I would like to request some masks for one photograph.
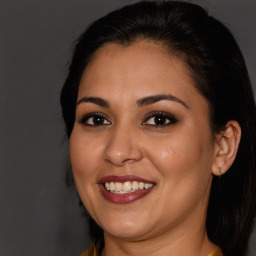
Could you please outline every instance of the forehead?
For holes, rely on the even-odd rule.
[[[130,113],[136,113],[139,101],[144,98],[150,97],[154,95],[170,95],[184,102],[187,107],[186,115],[191,119],[198,120],[198,122],[209,123],[210,116],[209,113],[209,106],[207,100],[198,91],[186,65],[176,57],[171,55],[166,49],[150,42],[138,42],[127,47],[117,44],[108,44],[99,49],[85,70],[80,83],[77,101],[78,102],[85,97],[97,97],[102,99],[107,102],[113,112],[125,114]],[[169,106],[173,110],[178,110],[182,105],[171,102]]]
[[[175,93],[176,90],[181,89],[185,89],[183,93],[190,93],[195,90],[194,82],[190,75],[189,69],[187,68],[186,64],[173,55],[162,45],[147,41],[139,41],[132,44],[125,46],[119,44],[109,43],[98,49],[89,63],[84,72],[80,84],[79,93],[83,92],[87,94],[94,93],[100,93],[101,91],[112,90],[121,90],[127,93],[132,91],[138,94],[142,91],[146,91],[154,93],[159,90]]]

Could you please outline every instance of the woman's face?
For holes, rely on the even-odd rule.
[[[70,139],[70,156],[75,182],[81,199],[90,214],[104,230],[106,234],[121,238],[137,240],[174,232],[181,234],[196,225],[204,224],[212,177],[211,171],[215,156],[215,145],[209,125],[208,105],[204,97],[198,93],[184,63],[171,55],[161,46],[145,41],[140,41],[128,46],[124,46],[117,44],[107,44],[98,50],[84,72],[81,81],[78,94],[76,113],[76,119]]]

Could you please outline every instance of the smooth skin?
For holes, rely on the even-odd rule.
[[[205,226],[207,207],[213,175],[219,175],[220,167],[223,174],[229,169],[235,158],[241,134],[241,130],[237,121],[230,121],[220,134],[214,134],[209,125],[209,110],[207,101],[196,89],[187,67],[183,62],[169,53],[163,46],[145,40],[141,40],[127,46],[111,43],[105,45],[98,50],[86,68],[81,80],[78,94],[75,123],[70,139],[70,157],[75,181],[80,197],[91,216],[104,229],[105,247],[101,255],[114,256],[128,255],[132,256],[139,255],[208,256],[216,247],[207,237]],[[99,179],[110,175],[134,175],[153,182],[155,186],[149,194],[140,199],[128,204],[117,204],[109,202],[103,197],[99,188]]]

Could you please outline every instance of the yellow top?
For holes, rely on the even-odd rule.
[[[97,251],[95,245],[93,245],[89,247],[81,256],[97,256]]]
[[[80,256],[100,256],[97,254],[97,250],[95,246],[95,245],[91,246]],[[214,251],[207,256],[223,256],[221,249],[218,247],[216,247]]]
[[[223,256],[223,254],[220,248],[218,247],[216,247],[214,251],[210,254],[208,255],[211,256]]]

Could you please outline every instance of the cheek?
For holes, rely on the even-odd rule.
[[[159,190],[165,199],[162,204],[158,206],[160,211],[166,211],[166,220],[168,220],[169,212],[178,218],[182,213],[192,209],[197,202],[201,202],[204,206],[202,202],[206,202],[210,187],[211,177],[212,149],[211,142],[208,141],[208,137],[200,136],[195,130],[190,132],[187,129],[187,132],[168,136],[162,141],[158,140],[154,141],[154,147],[147,151],[148,157],[160,175],[159,176]]]
[[[201,133],[195,129],[191,129],[184,132],[170,134],[166,137],[164,139],[151,141],[151,145],[154,145],[154,147],[148,147],[147,153],[151,161],[164,176],[176,176],[176,178],[186,175],[187,177],[196,173],[202,175],[207,174],[209,177],[209,172],[211,168],[212,160],[213,153],[211,143],[210,136]]]
[[[78,193],[85,206],[90,214],[94,214],[94,202],[97,201],[96,195],[95,191],[98,191],[97,177],[97,173],[99,160],[99,154],[100,148],[97,143],[93,143],[93,139],[89,136],[85,136],[80,130],[75,127],[72,132],[69,142],[69,146],[70,158],[74,179]]]
[[[96,175],[96,171],[100,156],[101,148],[99,144],[95,143],[90,136],[84,136],[78,129],[74,128],[70,138],[69,145],[70,159],[73,173],[76,184],[79,190],[79,184],[85,183],[89,183],[94,184],[97,182]]]

